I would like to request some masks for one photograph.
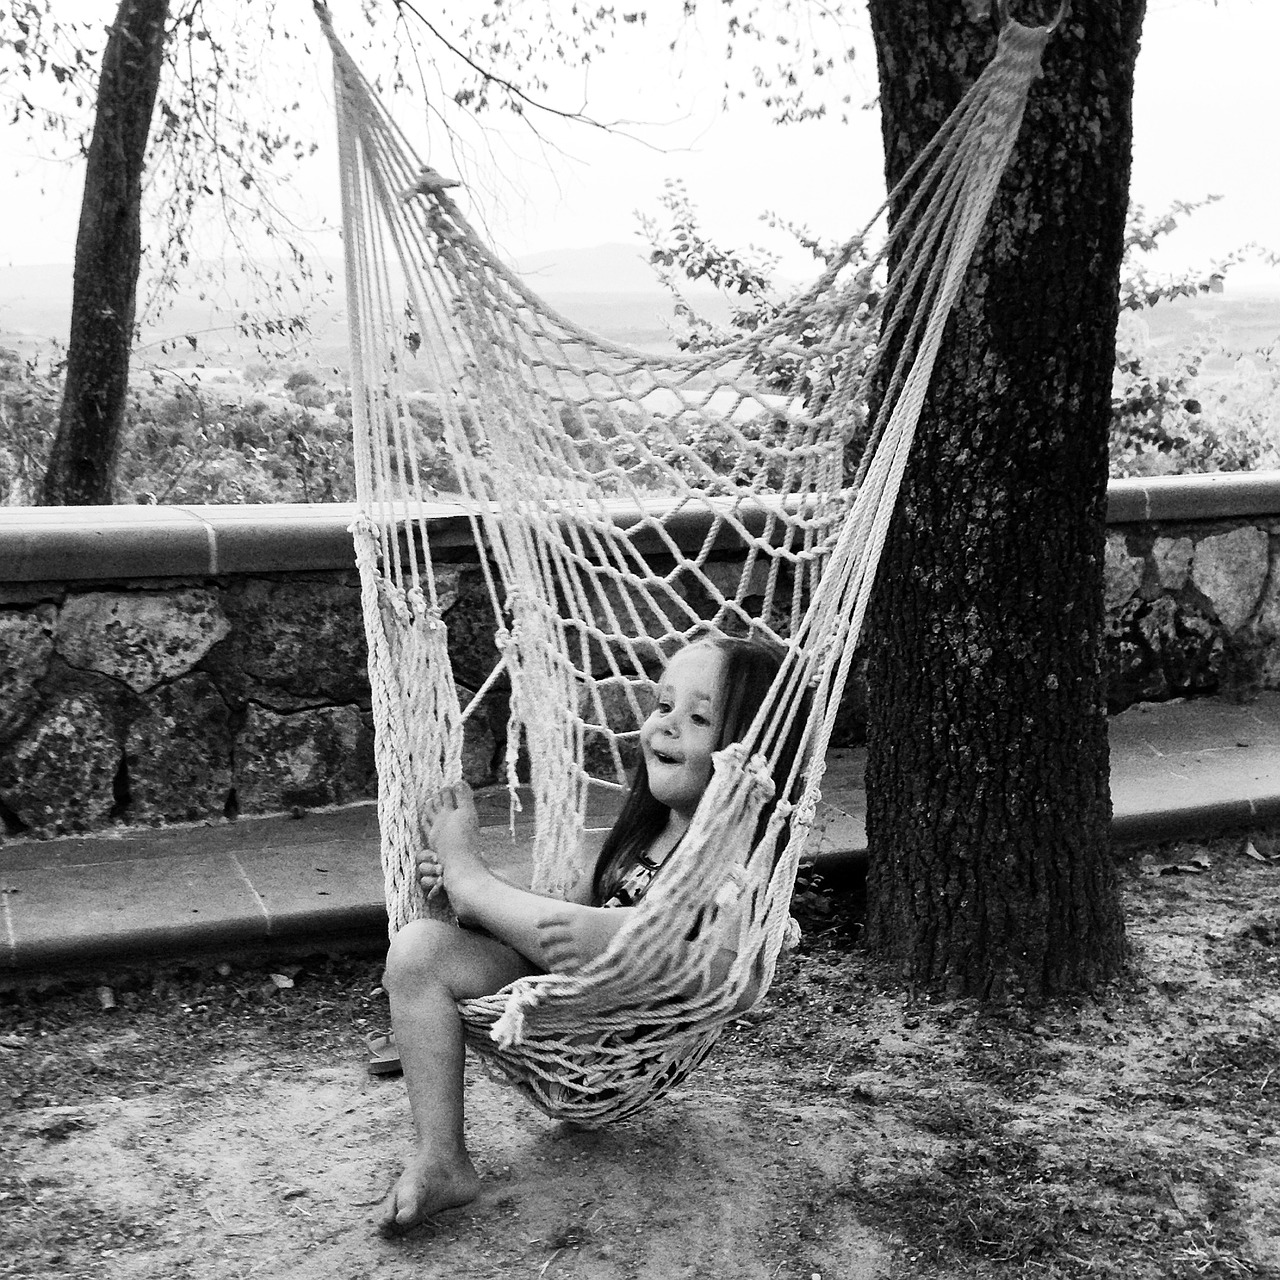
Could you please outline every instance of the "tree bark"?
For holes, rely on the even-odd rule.
[[[162,65],[169,0],[122,0],[105,48],[93,134],[87,159],[85,187],[77,238],[71,322],[64,390],[59,422],[40,498],[43,505],[110,504],[125,408],[141,252],[141,193],[146,148]]]
[[[986,998],[1027,998],[1091,989],[1119,972],[1125,951],[1118,887],[1109,851],[1109,770],[1102,666],[1104,528],[1110,396],[1131,145],[1131,99],[1144,0],[1075,0],[1071,17],[1049,42],[1013,160],[943,346],[880,573],[869,631],[868,836],[871,853],[867,942],[911,983]],[[971,21],[961,0],[869,0],[879,63],[887,177],[891,186],[995,51],[995,21]],[[1058,0],[1012,0],[1013,15],[1028,23],[1051,20]]]

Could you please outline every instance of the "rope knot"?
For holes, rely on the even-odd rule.
[[[511,992],[507,999],[507,1003],[503,1013],[494,1024],[489,1033],[491,1039],[502,1049],[509,1049],[523,1041],[525,1029],[526,1012],[535,1008],[540,1002],[538,992],[525,985]]]
[[[419,171],[413,184],[401,193],[401,200],[406,201],[420,194],[440,198],[445,190],[461,186],[460,180],[445,177],[429,165],[423,165]]]
[[[715,891],[714,898],[716,905],[723,909],[729,908],[748,886],[751,878],[743,867],[735,865],[726,870],[723,881]]]

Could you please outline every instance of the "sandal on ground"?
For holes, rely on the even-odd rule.
[[[365,1041],[369,1054],[366,1066],[371,1075],[379,1076],[399,1074],[402,1069],[400,1057],[395,1041],[394,1032],[374,1032],[365,1036]]]

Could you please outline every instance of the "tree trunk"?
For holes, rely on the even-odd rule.
[[[1075,0],[1071,17],[1049,42],[1013,160],[944,343],[881,569],[869,632],[868,839],[872,853],[867,942],[911,983],[989,998],[1030,997],[1090,989],[1118,972],[1124,957],[1123,921],[1109,847],[1109,770],[1102,666],[1104,525],[1110,397],[1131,145],[1131,98],[1144,0]],[[962,0],[869,0],[879,63],[887,176],[891,186],[994,52],[995,21],[972,21]],[[1014,15],[1029,23],[1050,20],[1058,0],[1012,0]]]
[[[146,147],[162,64],[169,0],[122,0],[105,48],[76,247],[71,323],[64,391],[59,420],[40,499],[43,505],[110,504],[127,393],[137,285],[141,259],[141,190]]]

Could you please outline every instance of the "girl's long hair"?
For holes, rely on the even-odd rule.
[[[711,635],[700,638],[693,643],[711,645],[724,656],[723,685],[724,712],[716,750],[743,739],[780,670],[782,654],[777,646],[756,638],[736,638]],[[596,862],[592,884],[592,900],[598,904],[606,901],[618,879],[638,857],[651,847],[666,825],[671,810],[654,798],[649,788],[646,763],[642,753],[630,788],[621,809],[602,846]],[[773,773],[778,786],[784,785],[793,765],[804,726],[804,715],[797,714]],[[755,838],[760,838],[777,796],[763,810]]]

